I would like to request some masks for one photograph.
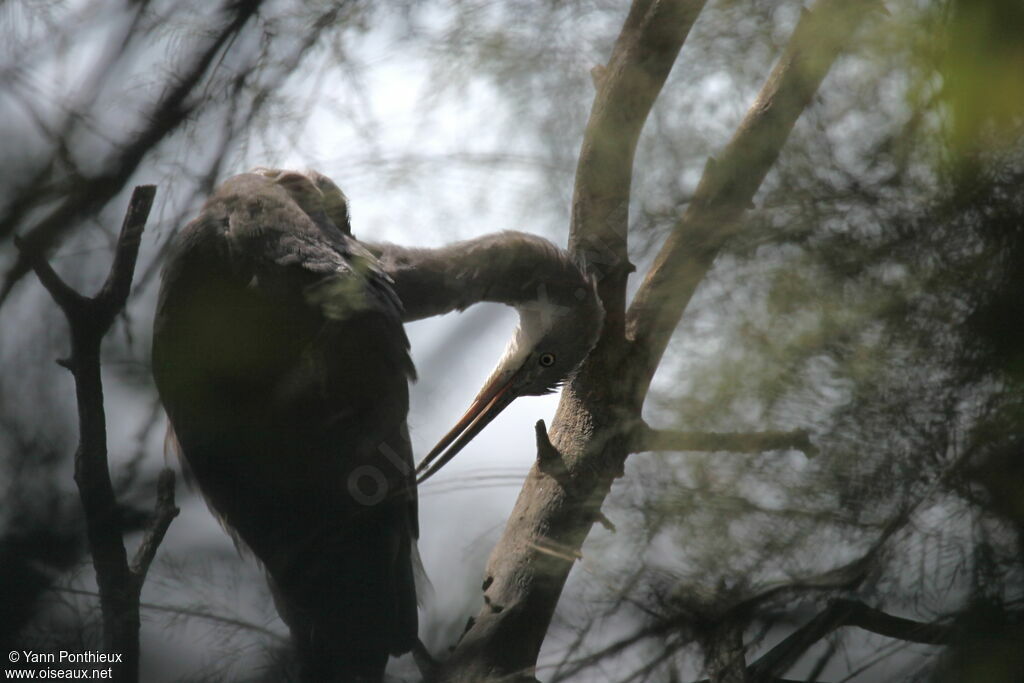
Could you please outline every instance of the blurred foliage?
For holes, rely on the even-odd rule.
[[[667,420],[686,429],[811,429],[823,455],[811,462],[792,452],[745,455],[662,454],[640,456],[619,492],[619,505],[636,511],[635,552],[663,549],[640,569],[631,561],[615,567],[616,584],[636,586],[635,601],[661,594],[671,615],[670,594],[711,592],[719,609],[753,597],[782,581],[798,582],[873,548],[872,543],[891,532],[858,596],[926,621],[958,619],[984,597],[1002,624],[1019,624],[1024,593],[1024,481],[1021,436],[1022,261],[1024,240],[1024,100],[1020,96],[1020,2],[964,2],[891,6],[892,13],[830,74],[817,101],[803,117],[728,256],[721,258],[688,312],[672,357],[661,370],[657,401],[648,404],[652,423]],[[1021,671],[1015,655],[980,669],[952,669],[951,658],[933,660],[930,667],[944,680],[1016,680]],[[821,602],[817,591],[797,592],[767,603],[753,623],[774,623],[773,610]],[[989,626],[1000,634],[992,642],[993,654],[1012,641],[1019,626]],[[849,634],[839,642],[850,658],[859,641]],[[886,680],[886,667],[878,667],[863,680]]]
[[[1021,113],[1024,108],[1024,83],[1020,76],[1024,68],[1024,43],[1019,39],[1024,31],[1024,6],[1012,0],[989,0],[982,2],[960,0],[944,10],[951,14],[944,28],[946,33],[940,73],[944,86],[943,96],[948,101],[953,119],[948,142],[953,152],[959,155],[969,155],[1015,143],[1019,134]]]

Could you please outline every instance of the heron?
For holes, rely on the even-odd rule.
[[[518,396],[548,394],[565,381],[594,346],[604,317],[594,283],[567,253],[542,238],[519,232],[496,233],[434,249],[358,241],[352,235],[347,198],[333,181],[319,173],[262,168],[227,179],[210,196],[197,217],[175,235],[167,256],[154,322],[152,354],[154,379],[169,422],[168,438],[181,457],[184,470],[241,549],[249,549],[264,567],[278,613],[293,635],[303,680],[380,681],[389,656],[409,652],[417,643],[417,482],[433,475]],[[481,301],[516,307],[520,323],[494,371],[464,415],[415,469],[408,430],[409,384],[416,376],[403,323],[466,308]]]

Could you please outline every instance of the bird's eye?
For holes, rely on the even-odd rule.
[[[540,365],[544,367],[548,367],[552,366],[555,362],[555,355],[551,353],[544,353],[539,356],[539,361]]]

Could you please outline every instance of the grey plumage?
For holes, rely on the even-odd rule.
[[[366,248],[379,258],[383,270],[390,276],[403,303],[403,319],[410,321],[466,308],[480,302],[496,302],[519,308],[548,304],[562,308],[571,317],[587,326],[583,331],[591,345],[596,338],[601,318],[600,304],[593,292],[593,284],[582,273],[568,254],[545,239],[524,232],[506,231],[487,235],[434,249],[405,247],[389,244],[366,243]]]
[[[518,232],[501,232],[435,249],[421,249],[371,244],[366,245],[379,258],[383,268],[392,278],[403,305],[403,318],[408,321],[462,309],[481,301],[501,303],[517,308],[520,322],[497,366],[465,414],[424,458],[417,469],[420,483],[437,472],[519,395],[542,395],[556,390],[579,365],[597,341],[603,321],[603,310],[593,281],[584,275],[568,254],[540,237]]]
[[[281,185],[261,175],[247,174],[226,181],[205,205],[199,217],[179,233],[166,269],[154,326],[153,366],[158,388],[188,467],[214,511],[267,567],[280,613],[292,630],[310,680],[379,680],[388,655],[409,651],[416,638],[416,607],[412,557],[417,530],[415,490],[411,484],[412,456],[405,425],[412,365],[401,321],[401,304],[373,256],[333,225],[313,220]]]
[[[522,233],[498,233],[437,249],[415,249],[386,244],[361,244],[352,237],[345,194],[328,178],[315,172],[261,169],[226,180],[176,238],[165,269],[154,326],[153,372],[186,467],[225,526],[265,564],[279,611],[296,640],[306,680],[379,681],[389,655],[407,652],[416,641],[415,541],[418,535],[413,459],[407,431],[408,384],[415,376],[402,323],[490,301],[517,307],[521,322],[502,359],[470,410],[427,456],[420,468],[424,479],[442,466],[518,395],[549,393],[577,367],[598,338],[603,316],[594,285],[562,250],[540,238]]]

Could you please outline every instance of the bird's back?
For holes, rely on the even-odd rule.
[[[412,368],[401,320],[401,306],[372,256],[328,219],[296,199],[296,185],[307,190],[298,174],[276,179],[250,173],[227,180],[177,238],[166,268],[154,327],[153,364],[157,385],[186,464],[211,506],[229,528],[267,567],[280,613],[291,628],[311,680],[378,680],[389,653],[407,652],[416,638],[416,607],[411,564],[417,530],[415,493],[411,482],[412,456],[405,425]]]

